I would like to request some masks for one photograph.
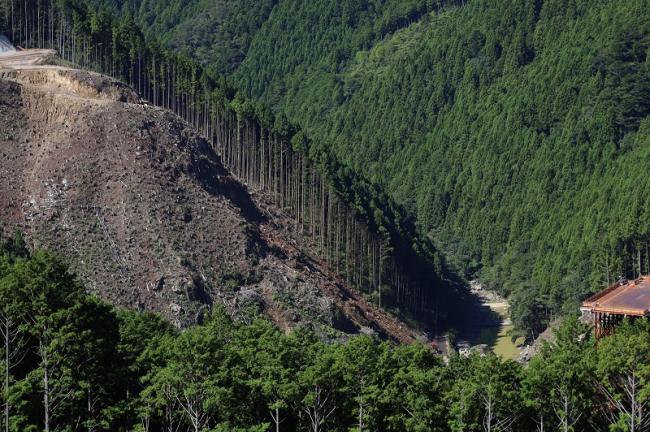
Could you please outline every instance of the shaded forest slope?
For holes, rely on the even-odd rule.
[[[254,197],[226,171],[209,144],[193,132],[183,120],[165,110],[147,105],[128,87],[106,76],[47,64],[54,59],[52,50],[0,54],[0,119],[4,126],[0,135],[0,218],[9,230],[18,229],[26,232],[33,247],[51,249],[64,255],[92,292],[112,303],[133,309],[158,311],[180,326],[201,320],[205,310],[213,303],[224,304],[234,316],[245,321],[263,312],[282,328],[305,325],[332,336],[331,328],[353,333],[364,327],[383,336],[406,342],[413,339],[413,332],[393,318],[367,304],[317,261],[291,232],[290,221],[261,194]]]

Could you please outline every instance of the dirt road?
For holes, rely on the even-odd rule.
[[[60,67],[45,64],[49,59],[57,53],[53,50],[49,50],[45,49],[41,50],[29,50],[19,51],[2,49],[2,42],[0,39],[0,69],[23,69],[38,68],[38,67],[51,69]]]

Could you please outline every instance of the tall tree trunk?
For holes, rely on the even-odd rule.
[[[44,424],[45,432],[50,432],[50,393],[49,370],[48,355],[42,341],[40,343],[39,341],[41,354],[43,370],[43,386],[44,420]]]

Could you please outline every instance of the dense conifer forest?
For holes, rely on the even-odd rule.
[[[146,31],[146,35],[152,37],[171,48],[182,51],[201,61],[204,66],[217,73],[229,74],[236,70],[244,59],[254,35],[269,16],[278,0],[246,1],[224,1],[192,0],[188,1],[132,0],[127,1],[121,0],[112,1],[92,0],[91,3],[99,7],[110,6],[113,10],[133,15],[140,27]]]
[[[0,256],[0,330],[2,352],[0,394],[2,431],[264,431],[509,431],[559,430],[636,431],[647,430],[650,414],[645,408],[649,395],[650,329],[646,320],[623,324],[615,335],[600,341],[597,350],[588,330],[572,318],[566,321],[552,344],[546,344],[527,367],[489,355],[452,356],[447,365],[424,344],[396,346],[363,336],[328,345],[304,330],[285,335],[263,319],[245,325],[233,321],[217,306],[205,323],[180,332],[155,315],[113,309],[88,294],[59,258],[44,252],[29,252],[19,234],[3,241]]]
[[[308,135],[319,149],[324,149],[361,176],[378,185],[414,219],[420,236],[434,241],[458,269],[509,296],[516,326],[534,335],[554,317],[574,308],[580,299],[624,274],[630,277],[649,271],[647,181],[638,171],[647,159],[650,76],[647,53],[650,45],[650,8],[646,0],[619,2],[610,0],[426,1],[286,1],[273,4],[238,1],[212,5],[209,15],[227,21],[229,30],[243,19],[250,24],[239,32],[246,55],[235,60],[213,40],[223,33],[201,25],[201,14],[178,13],[180,1],[97,2],[134,17],[149,38],[159,37],[204,63],[217,65],[236,89],[282,113]]]

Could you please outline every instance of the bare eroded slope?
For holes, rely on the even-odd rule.
[[[235,315],[245,319],[261,311],[285,329],[300,324],[322,329],[332,327],[354,332],[366,327],[395,340],[410,342],[415,333],[387,314],[367,304],[308,253],[283,222],[283,215],[262,196],[254,197],[226,171],[209,144],[172,113],[144,104],[130,88],[102,75],[47,64],[54,52],[34,50],[0,54],[0,219],[8,230],[17,228],[26,232],[34,247],[51,249],[65,256],[92,292],[114,304],[135,309],[159,311],[180,326],[198,321],[212,303],[222,303]]]

